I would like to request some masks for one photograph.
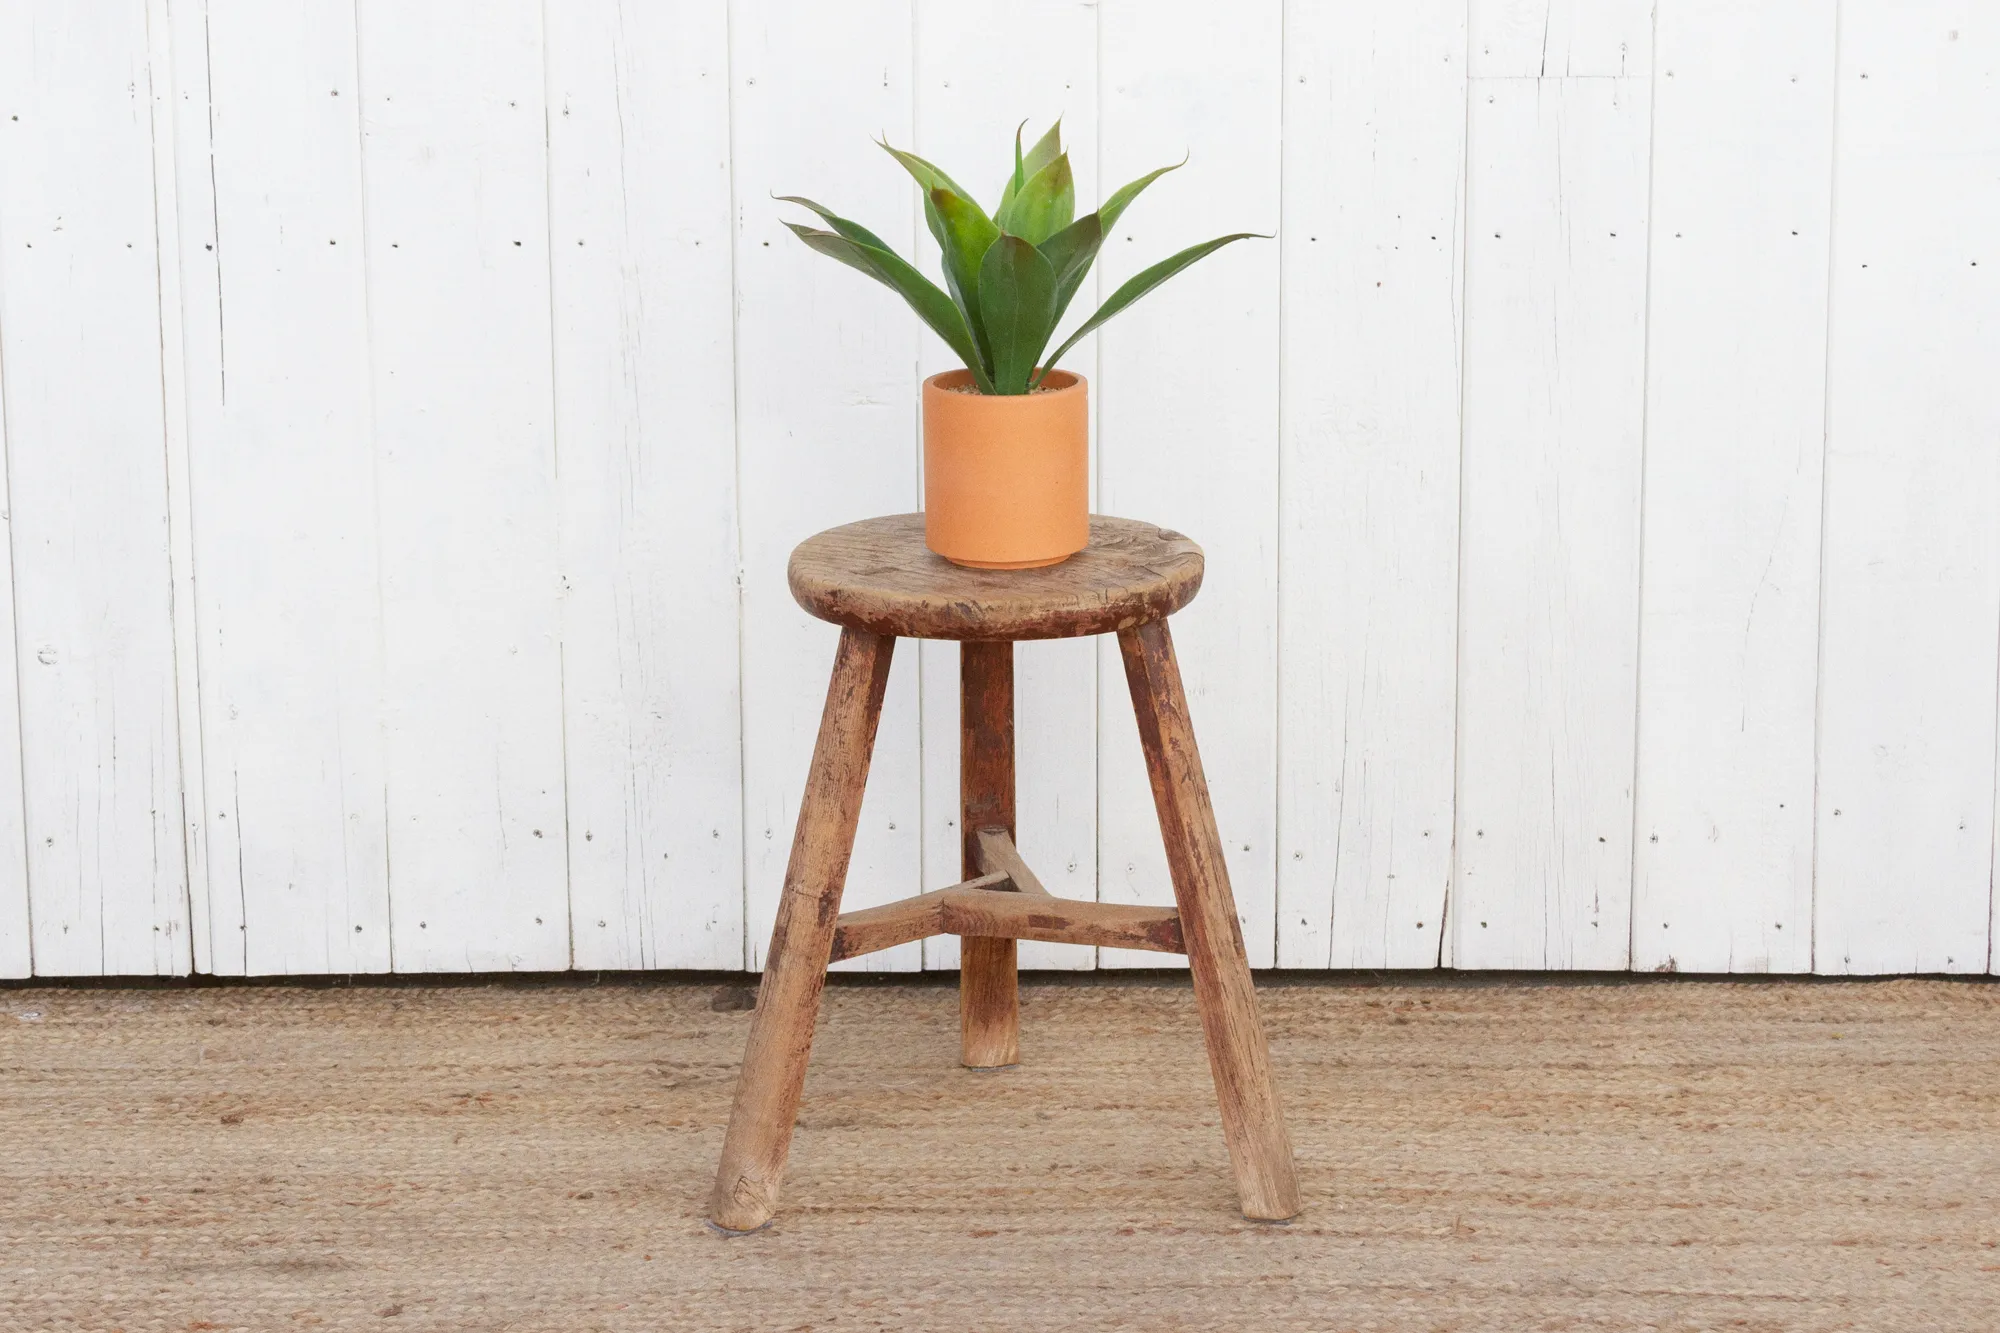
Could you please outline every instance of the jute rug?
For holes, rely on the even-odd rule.
[[[1021,1069],[977,1075],[956,1067],[956,991],[933,983],[831,988],[781,1213],[766,1233],[724,1241],[699,1221],[748,1020],[734,987],[707,982],[413,987],[0,990],[0,1330],[988,1330],[1991,1330],[2000,1327],[2000,988],[1979,983],[1460,985],[1277,982],[1262,991],[1309,1205],[1291,1226],[1249,1225],[1236,1212],[1189,990],[1157,980],[1028,984]]]

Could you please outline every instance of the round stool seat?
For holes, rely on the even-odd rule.
[[[1053,639],[1115,632],[1169,616],[1188,603],[1199,589],[1205,565],[1200,547],[1180,533],[1128,519],[1092,515],[1088,547],[1060,564],[1029,570],[986,570],[957,566],[926,548],[922,513],[878,517],[827,530],[801,543],[792,554],[788,574],[791,591],[802,608],[822,620],[884,636],[979,641]]]

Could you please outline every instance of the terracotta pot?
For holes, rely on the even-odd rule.
[[[934,375],[923,383],[924,469],[926,543],[931,550],[959,565],[1002,570],[1055,565],[1083,548],[1088,542],[1088,421],[1086,380],[1062,370],[1048,372],[1043,391],[1022,395],[984,395],[971,390],[971,372],[961,369]]]

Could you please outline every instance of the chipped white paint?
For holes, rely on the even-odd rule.
[[[1292,13],[1286,52],[1283,379],[1280,510],[1281,578],[1278,964],[1289,967],[1429,967],[1438,963],[1451,868],[1458,569],[1462,222],[1464,215],[1466,40],[1464,4],[1430,0],[1423,4],[1301,7]]]
[[[1811,968],[1813,755],[1826,321],[1827,215],[1831,170],[1834,14],[1821,0],[1747,6],[1727,0],[1663,0],[1659,12],[1653,143],[1653,225],[1639,691],[1632,966],[1640,970],[1801,972]]]
[[[757,966],[767,933],[834,636],[785,594],[785,554],[819,526],[918,504],[917,381],[946,358],[893,298],[795,244],[770,193],[806,192],[929,254],[910,185],[867,138],[907,141],[989,188],[1016,120],[1064,115],[1087,197],[1191,149],[1109,243],[1097,294],[1173,247],[1227,229],[1279,230],[1206,261],[1078,349],[1097,407],[1099,505],[1184,527],[1210,552],[1208,587],[1175,624],[1253,961],[1301,967],[1551,967],[1850,972],[1989,970],[2000,644],[2000,253],[2000,27],[1972,0],[1611,0],[1141,6],[1136,0],[715,6],[505,0],[472,25],[442,3],[121,0],[83,22],[50,0],[0,2],[0,499],[8,542],[0,608],[0,975]],[[1057,893],[1165,902],[1167,880],[1115,651],[1074,642],[1019,651],[1022,844]],[[848,902],[875,903],[957,875],[955,650],[899,652]],[[1023,59],[989,60],[991,33],[1013,23],[1063,37]],[[956,962],[940,940],[852,963],[890,971]],[[1037,966],[1160,963],[1029,945]]]
[[[2000,257],[2000,13],[1983,0],[1928,0],[1920,5],[1854,0],[1841,13],[1835,152],[1820,703],[1815,969],[1826,973],[1981,972],[1991,968],[1996,646],[2000,646],[2000,376]]]

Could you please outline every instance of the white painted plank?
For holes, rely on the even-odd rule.
[[[739,967],[744,960],[729,150],[727,13],[719,7],[684,4],[635,8],[607,0],[548,9],[556,401],[565,589],[563,668],[566,724],[574,965],[580,968]]]
[[[1458,967],[1621,969],[1628,961],[1647,210],[1647,83],[1636,79],[1475,80],[1470,113],[1459,666],[1459,773],[1456,884],[1450,907],[1449,961]]]
[[[1469,56],[1470,72],[1475,77],[1537,78],[1643,76],[1651,69],[1652,15],[1656,0],[1468,0],[1471,39]]]
[[[543,66],[540,6],[521,0],[483,8],[474,23],[455,5],[428,1],[359,7],[365,212],[385,658],[390,880],[397,970],[552,969],[570,964],[563,764]]]
[[[189,401],[190,342],[207,324],[187,318],[190,305],[211,306],[212,285],[190,297],[188,277],[199,281],[211,268],[206,263],[189,272],[189,250],[213,261],[198,239],[209,236],[213,210],[209,191],[205,35],[195,20],[203,16],[171,7],[167,0],[147,0],[154,195],[160,314],[165,476],[177,722],[179,814],[187,890],[192,971],[215,970],[209,886],[195,582],[191,468],[194,430]]]
[[[1663,0],[1658,17],[1652,168],[1653,193],[1632,966],[1642,970],[1806,972],[1811,963],[1812,821],[1828,240],[1830,228],[1834,14],[1821,0],[1742,6],[1723,0]]]
[[[1466,82],[1464,0],[1432,0],[1407,6],[1347,8],[1293,2],[1286,16],[1283,362],[1281,468],[1278,963],[1286,967],[1405,968],[1437,965],[1451,868],[1457,591],[1460,313]]]
[[[360,133],[353,7],[325,0],[292,7],[214,0],[205,13],[208,105],[193,112],[214,156],[194,164],[213,190],[213,224],[187,230],[193,496],[200,676],[211,871],[206,884],[214,971],[256,974],[387,972],[391,963],[382,713],[382,632],[370,391]]]
[[[191,965],[181,806],[164,455],[166,443],[146,11],[142,2],[105,8],[84,24],[65,6],[15,3],[0,12],[0,249],[0,375],[4,375],[23,774],[36,970],[45,975],[185,973]]]
[[[916,149],[980,195],[981,205],[992,210],[1012,164],[1013,131],[1027,117],[1027,143],[1060,116],[1077,183],[1078,213],[1088,212],[1102,196],[1098,166],[1096,5],[1089,0],[1032,0],[1028,2],[925,0],[918,5]],[[1022,853],[1053,894],[1087,900],[1096,899],[1096,648],[1086,640],[1019,644],[1015,651],[1017,826]],[[959,878],[958,783],[958,650],[954,644],[923,644],[925,884],[933,887]],[[1021,968],[1074,969],[1094,967],[1096,951],[1088,947],[1023,941],[1018,949]],[[1065,33],[1064,41],[1027,46],[1006,60],[990,59],[991,33],[1005,29]],[[925,944],[926,967],[956,968],[958,939],[942,935]],[[921,364],[926,375],[958,364],[948,348],[928,338]],[[920,228],[923,271],[938,274],[936,243]],[[1095,307],[1095,275],[1077,297],[1076,305]],[[1069,365],[1094,379],[1093,358]]]
[[[2000,113],[2000,12],[1975,0],[1897,4],[1852,0],[1841,8],[1827,437],[1815,966],[1821,973],[1980,972],[1988,969],[1994,806],[1996,640],[2000,640],[2000,317]]]
[[[33,968],[24,805],[21,783],[21,747],[18,666],[12,647],[17,641],[15,631],[10,503],[7,491],[6,467],[0,467],[0,522],[7,525],[8,540],[0,549],[0,641],[8,647],[0,656],[0,980],[31,976]],[[7,421],[4,362],[0,362],[0,461],[7,458]]]
[[[1098,472],[1102,509],[1182,530],[1204,547],[1208,566],[1202,595],[1172,623],[1251,964],[1269,966],[1275,951],[1279,246],[1261,240],[1240,242],[1181,274],[1095,335],[1100,342]],[[1275,232],[1279,217],[1281,12],[1278,0],[1199,9],[1162,23],[1153,8],[1135,3],[1108,4],[1102,12],[1101,180],[1120,183],[1189,154],[1188,167],[1159,181],[1133,205],[1106,243],[1099,289],[1108,294],[1139,269],[1210,236],[1239,231]],[[1104,901],[1168,903],[1172,892],[1116,644],[1100,643],[1100,896]],[[1159,967],[1162,956],[1106,950],[1102,965]]]
[[[869,227],[905,256],[915,252],[915,186],[870,139],[913,142],[911,12],[900,0],[839,7],[772,8],[737,1],[731,13],[737,296],[737,397],[742,557],[744,832],[749,964],[762,965],[833,654],[836,630],[807,616],[789,597],[784,571],[791,548],[819,529],[870,516],[918,509],[917,390],[920,339],[932,337],[893,293],[801,245],[780,223],[800,213],[770,195],[805,194]],[[851,910],[907,896],[920,890],[922,826],[917,652],[906,642],[897,651],[843,905]],[[922,965],[916,942],[839,965],[857,970],[914,970]]]

